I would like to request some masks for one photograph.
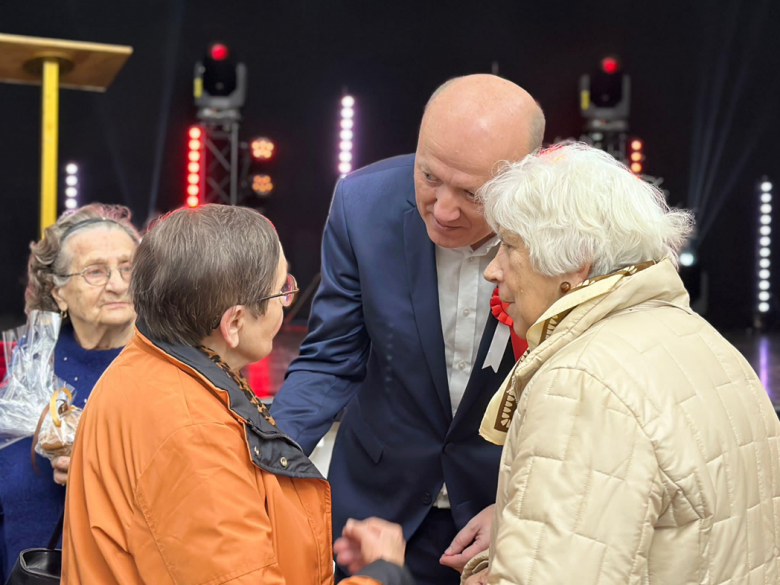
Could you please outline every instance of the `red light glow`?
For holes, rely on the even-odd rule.
[[[197,196],[193,195],[187,198],[187,205],[190,207],[197,207],[199,204],[199,199]]]
[[[601,63],[602,69],[606,74],[612,74],[616,73],[619,69],[619,63],[615,58],[611,57],[607,57],[602,59]]]
[[[192,127],[189,132],[189,135],[191,139],[198,139],[200,138],[202,134],[201,129],[197,127]]]
[[[229,56],[229,51],[226,45],[219,43],[213,44],[210,50],[211,58],[216,61],[221,61],[225,59]]]
[[[195,162],[190,162],[188,165],[188,171],[191,173],[198,173],[200,169],[200,167],[199,163]]]
[[[201,156],[199,152],[197,151],[191,151],[188,156],[189,160],[195,162],[199,161]]]
[[[634,140],[631,142],[631,146],[632,150],[637,151],[642,149],[643,145],[641,141],[642,140]]]
[[[188,175],[188,182],[191,184],[197,184],[199,181],[199,176],[196,174],[192,174]]]
[[[197,140],[194,139],[189,141],[189,146],[190,150],[199,150],[201,146],[201,141]]]
[[[199,191],[199,186],[197,185],[189,185],[187,189],[187,193],[190,195],[198,195]]]
[[[642,165],[639,163],[637,163],[636,162],[631,164],[631,168],[632,172],[639,174],[642,170]]]

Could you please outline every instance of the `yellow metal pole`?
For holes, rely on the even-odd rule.
[[[53,224],[57,218],[58,118],[59,62],[54,59],[46,59],[43,64],[42,107],[41,179],[40,228],[42,237],[45,228]]]

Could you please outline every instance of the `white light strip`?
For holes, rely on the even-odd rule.
[[[771,256],[772,190],[773,184],[764,178],[758,185],[759,197],[759,209],[760,213],[759,220],[757,281],[757,309],[759,313],[768,313],[771,307],[770,303],[771,295],[770,289],[771,273]]]
[[[341,101],[341,114],[339,152],[339,159],[338,170],[342,178],[351,171],[353,167],[352,163],[353,157],[352,153],[354,132],[353,130],[354,122],[354,112],[355,99],[349,95],[345,95]]]
[[[78,206],[78,199],[79,179],[78,175],[79,167],[74,163],[70,163],[65,166],[66,175],[65,184],[66,182],[65,194],[66,198],[64,203],[67,210],[75,210]]]

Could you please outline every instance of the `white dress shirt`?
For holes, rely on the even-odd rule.
[[[484,279],[483,273],[498,252],[499,240],[496,236],[475,250],[469,247],[450,249],[436,246],[436,262],[438,281],[439,304],[445,350],[445,356],[452,412],[454,416],[462,399],[472,372],[477,367],[476,360],[479,347],[490,310],[490,299],[496,286]],[[450,508],[445,484],[434,505],[439,508]]]

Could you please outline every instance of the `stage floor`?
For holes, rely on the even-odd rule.
[[[282,385],[287,368],[291,362],[298,354],[300,346],[306,334],[306,328],[302,326],[285,326],[274,341],[274,348],[270,356],[261,362],[250,366],[247,378],[252,388],[264,399],[273,397]],[[746,358],[758,375],[776,407],[780,407],[780,333],[765,334],[746,332],[732,332],[724,335]]]

